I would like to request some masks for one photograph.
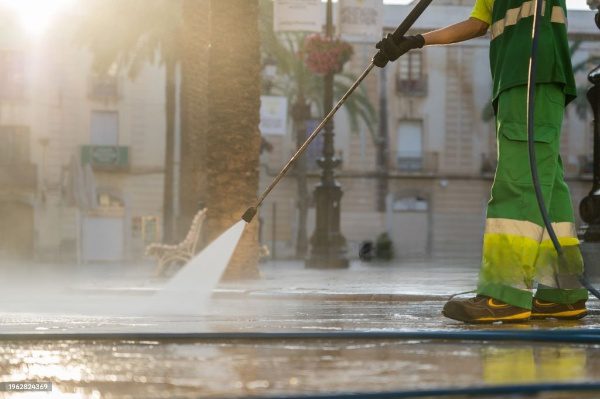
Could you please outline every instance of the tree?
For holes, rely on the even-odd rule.
[[[324,82],[323,78],[315,74],[308,69],[301,55],[306,36],[302,33],[275,33],[272,28],[273,24],[273,11],[272,0],[261,0],[261,25],[260,23],[263,60],[271,60],[277,65],[277,76],[272,83],[273,93],[287,97],[293,122],[297,149],[301,146],[306,138],[306,121],[311,118],[310,113],[312,108],[316,109],[319,115],[324,116],[329,110],[323,109],[323,102]],[[306,228],[309,203],[309,195],[306,175],[307,171],[306,158],[300,157],[296,162],[294,172],[297,182],[298,227],[296,241],[296,257],[304,259],[308,248],[307,228]],[[366,125],[375,143],[377,142],[375,135],[376,113],[362,85],[345,103],[351,129],[356,132],[361,121]],[[341,98],[357,78],[352,73],[345,73],[335,74],[334,89],[334,98]]]
[[[127,69],[130,79],[136,79],[144,64],[157,62],[165,67],[166,80],[165,93],[166,130],[164,187],[163,202],[163,230],[166,242],[174,239],[173,190],[176,108],[176,68],[181,56],[181,0],[91,0],[85,9],[87,13],[83,17],[77,31],[77,37],[80,43],[90,49],[93,55],[93,68],[100,74],[106,74],[114,67]]]
[[[182,24],[182,53],[181,68],[182,76],[181,89],[182,135],[180,177],[180,208],[182,220],[191,220],[199,209],[209,205],[204,197],[206,182],[206,142],[208,135],[208,96],[210,43],[211,25],[211,0],[184,0],[182,4],[183,19]]]
[[[302,48],[307,35],[303,33],[286,32],[277,34],[272,30],[272,2],[263,0],[261,10],[261,34],[263,59],[273,59],[277,66],[277,77],[273,83],[273,92],[286,96],[292,104],[298,97],[304,97],[307,102],[315,107],[320,115],[326,114],[330,110],[324,110],[322,105],[323,101],[323,79],[309,70],[301,56]],[[376,121],[376,115],[375,110],[363,86],[360,86],[344,104],[347,110],[351,129],[356,132],[361,121],[366,125],[374,141]],[[334,85],[334,98],[341,98],[358,77],[354,74],[346,72],[336,74]]]
[[[145,62],[155,62],[156,58],[166,65],[167,73],[174,73],[176,64],[181,61],[182,80],[181,93],[182,106],[181,113],[182,132],[181,165],[181,206],[182,220],[191,220],[200,206],[208,207],[205,242],[209,242],[238,220],[246,208],[254,203],[258,187],[258,162],[260,139],[258,130],[260,99],[260,62],[257,0],[121,0],[94,0],[80,30],[82,42],[94,52],[97,71],[106,71],[114,64],[128,68],[131,77],[135,77]],[[256,221],[247,227],[225,277],[249,277],[257,275],[258,246],[257,237],[258,229]],[[171,112],[169,106],[175,103],[174,76],[167,79],[167,113]],[[175,120],[173,105],[171,116],[167,118],[171,127]],[[167,140],[167,148],[174,142]]]
[[[259,125],[261,70],[258,27],[258,0],[183,0],[183,55],[182,59],[184,128],[186,145],[182,150],[182,186],[189,184],[198,188],[182,201],[189,204],[195,197],[207,205],[207,241],[211,240],[238,221],[245,210],[255,202],[258,189],[258,175],[260,142]],[[254,222],[247,226],[225,275],[226,278],[244,278],[257,276],[258,246],[258,223]]]

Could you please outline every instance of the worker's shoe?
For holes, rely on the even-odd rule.
[[[585,317],[588,313],[585,304],[587,300],[581,300],[571,304],[561,304],[544,301],[540,299],[534,298],[532,306],[532,313],[531,317],[534,319],[539,319],[552,318],[564,320],[576,320]]]
[[[442,312],[444,316],[456,320],[468,323],[491,323],[500,321],[505,322],[520,322],[529,320],[531,314],[531,310],[511,305],[490,297],[482,295],[477,295],[476,297],[467,299],[451,299],[445,305]]]

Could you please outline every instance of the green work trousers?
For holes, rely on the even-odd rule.
[[[484,235],[482,262],[477,292],[516,306],[531,309],[534,283],[538,282],[535,297],[550,302],[569,304],[587,298],[587,291],[581,287],[578,278],[583,271],[583,263],[575,228],[573,211],[569,189],[565,182],[562,162],[559,154],[560,134],[565,105],[565,96],[561,86],[556,84],[539,84],[536,88],[536,105],[534,122],[536,160],[544,199],[555,231],[564,250],[564,261],[560,262],[544,225],[536,199],[529,163],[526,122],[527,105],[527,86],[518,86],[502,92],[499,97],[496,124],[498,151],[498,163],[487,211],[486,227]]]

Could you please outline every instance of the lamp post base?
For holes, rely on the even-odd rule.
[[[591,224],[582,228],[581,235],[580,233],[580,238],[583,242],[588,243],[595,243],[600,244],[600,224]]]
[[[595,224],[583,227],[580,236],[581,241],[580,246],[584,262],[586,275],[591,278],[597,279],[600,275],[600,265],[597,260],[600,259],[600,225]]]
[[[311,251],[310,256],[305,263],[305,268],[321,268],[325,269],[340,268],[346,268],[350,265],[346,255],[346,240],[340,231],[340,201],[343,193],[339,185],[335,184],[326,186],[321,184],[315,188],[316,216],[316,221],[317,225],[311,240]]]

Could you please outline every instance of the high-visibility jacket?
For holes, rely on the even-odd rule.
[[[495,102],[501,92],[512,87],[527,84],[531,43],[532,26],[534,10],[534,2],[521,0],[503,0],[494,2],[492,13],[490,53],[490,64],[493,81],[493,97]],[[567,14],[565,0],[544,0],[543,7],[543,16],[540,22],[537,56],[537,83],[557,83],[562,85],[567,104],[576,97],[576,87],[572,70],[571,57],[567,36]]]

